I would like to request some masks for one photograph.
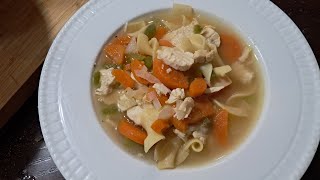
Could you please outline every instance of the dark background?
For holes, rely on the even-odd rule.
[[[0,180],[5,179],[57,179],[57,180],[64,179],[54,164],[43,140],[40,127],[37,108],[37,93],[36,91],[9,122],[6,126],[0,129]],[[316,57],[319,65],[320,51],[320,1],[316,0],[304,0],[300,1],[292,0],[273,0],[273,2],[289,15],[292,20],[296,23],[308,41]],[[320,179],[320,153],[318,149],[311,164],[302,179],[305,180],[313,180]]]

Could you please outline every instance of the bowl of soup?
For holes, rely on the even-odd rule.
[[[79,10],[64,26],[51,46],[44,64],[39,85],[39,117],[44,138],[51,155],[58,168],[66,179],[242,179],[299,179],[309,165],[319,141],[319,99],[319,73],[314,56],[303,35],[290,19],[278,8],[268,0],[254,1],[207,1],[203,0],[174,3],[170,0],[156,1],[141,0],[136,2],[96,0],[91,1]]]
[[[113,141],[125,151],[132,155],[153,163],[160,169],[170,169],[180,166],[191,166],[195,164],[203,164],[217,160],[228,154],[238,147],[246,138],[258,120],[263,102],[264,83],[261,74],[260,66],[251,47],[232,26],[225,23],[222,19],[194,10],[191,6],[180,4],[173,4],[173,8],[145,15],[129,21],[108,40],[101,51],[93,69],[92,80],[92,93],[94,104],[99,121]]]

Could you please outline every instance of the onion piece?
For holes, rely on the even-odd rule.
[[[146,80],[151,83],[161,83],[159,79],[158,79],[150,73],[147,71],[147,67],[145,66],[143,66],[143,68],[139,70],[135,70],[134,72],[136,75],[137,76],[142,78]]]
[[[219,86],[217,87],[211,87],[207,89],[206,89],[205,93],[208,94],[220,91],[221,90],[226,87],[224,86]]]
[[[227,76],[223,77],[225,78],[220,78],[218,82],[217,80],[216,84],[215,82],[213,86],[207,89],[206,89],[205,93],[208,94],[220,91],[221,90],[228,86],[232,83],[231,79]]]
[[[206,64],[205,64],[201,66],[200,65],[200,69],[208,86],[212,85],[211,84],[211,76],[213,68],[212,64],[210,63]]]
[[[154,100],[154,99],[158,97],[157,96],[156,92],[152,91],[146,94],[146,100],[150,102]]]
[[[248,115],[248,106],[246,106],[246,104],[241,105],[241,107],[237,107],[229,106],[219,102],[220,101],[214,100],[213,101],[214,103],[223,109],[236,116],[243,117],[247,117]],[[245,103],[244,100],[243,102]]]
[[[152,100],[153,106],[154,106],[156,110],[158,110],[162,107],[160,102],[157,97],[156,98]]]
[[[146,100],[150,102],[152,102],[152,103],[154,107],[154,108],[158,110],[162,107],[160,102],[158,98],[157,99],[157,95],[155,91],[152,91],[146,94]]]
[[[126,54],[131,53],[138,53],[138,49],[136,37],[132,37],[128,45],[127,46],[126,50],[125,51]]]
[[[172,116],[173,118],[173,116],[175,112],[173,107],[168,105],[165,105],[162,109],[159,114],[158,119],[165,119],[163,120],[170,119]]]

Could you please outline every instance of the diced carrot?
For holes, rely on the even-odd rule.
[[[161,46],[174,47],[174,46],[170,41],[162,39],[159,40],[159,45]]]
[[[123,86],[126,88],[128,87],[133,88],[135,84],[135,82],[125,70],[118,69],[114,69],[112,72],[112,73],[115,77],[116,81],[117,81]]]
[[[147,133],[145,131],[131,123],[130,123],[126,120],[120,120],[120,121],[117,127],[118,132],[129,139],[139,144],[143,145],[145,140],[147,136]]]
[[[213,134],[216,139],[220,145],[226,146],[228,143],[228,113],[226,110],[222,109],[220,109],[217,113],[215,117],[214,116],[213,127]]]
[[[112,44],[108,44],[104,49],[106,55],[110,57],[113,62],[119,65],[123,64],[125,52],[125,47],[124,45]]]
[[[162,62],[162,60],[156,59],[154,59],[153,62],[153,73],[163,84],[172,89],[178,88],[182,88],[187,89],[189,84],[187,79],[182,72],[176,70],[172,68],[171,69],[171,70],[168,74],[167,69],[169,69],[171,67]]]
[[[129,71],[131,70],[131,65],[130,64],[126,64],[124,67],[124,70]]]
[[[189,124],[194,124],[199,122],[203,120],[203,118],[208,117],[214,115],[215,111],[214,105],[213,105],[207,97],[203,96],[199,97],[194,99],[195,103],[195,105],[190,114],[188,118],[185,119],[185,122]]]
[[[127,46],[125,45],[128,45],[131,39],[131,37],[127,35],[119,35],[121,36],[117,36],[112,40],[111,44],[123,45]]]
[[[140,83],[146,85],[150,84],[149,83],[148,81],[136,75],[135,71],[137,70],[141,70],[144,65],[145,64],[141,61],[135,59],[131,61],[131,70],[135,79]]]
[[[179,120],[174,117],[170,119],[171,121],[171,122],[175,128],[182,132],[185,132],[187,130],[188,126],[188,125],[185,120]]]
[[[170,127],[169,120],[165,120],[159,119],[155,121],[151,126],[152,129],[156,132],[160,134],[161,134],[167,129]]]
[[[161,94],[162,95],[158,95],[158,100],[159,100],[161,105],[163,106],[167,103],[164,103],[170,98],[168,96]]]
[[[207,87],[207,85],[206,81],[202,78],[195,78],[191,83],[189,89],[189,95],[192,97],[196,97],[202,95],[205,91]]]
[[[156,32],[155,36],[157,40],[159,40],[167,33],[167,29],[165,27],[159,26],[156,28]]]
[[[220,34],[221,44],[218,49],[218,51],[222,59],[226,61],[227,63],[231,64],[236,61],[238,60],[242,53],[242,49],[241,45],[239,41],[235,36],[228,34]]]

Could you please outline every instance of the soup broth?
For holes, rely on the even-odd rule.
[[[97,60],[93,70],[92,97],[97,116],[104,130],[117,145],[130,154],[151,164],[157,164],[159,169],[194,166],[213,162],[227,155],[238,147],[247,137],[257,122],[263,103],[264,85],[258,61],[248,44],[233,27],[216,17],[202,12],[196,11],[189,15],[188,6],[181,5],[182,10],[178,12],[179,7],[150,14],[134,19],[107,41]],[[168,54],[159,57],[166,47],[168,51],[177,50],[181,54],[188,52],[194,58],[197,50],[189,50],[166,36],[184,27],[190,26],[193,22],[192,33],[205,40],[205,47],[204,52],[214,52],[214,47],[207,45],[216,41],[207,40],[213,37],[204,32],[207,27],[209,32],[217,33],[220,41],[218,45],[213,43],[216,47],[216,55],[212,59],[205,57],[205,62],[195,62],[189,67],[180,66],[171,64]],[[130,118],[129,112],[132,108],[149,106],[153,112],[158,113],[156,117],[146,124],[153,125],[157,120],[166,126],[158,134],[163,136],[162,140],[158,140],[146,151],[146,138],[141,135],[151,136],[149,131],[140,116],[144,116],[142,111],[133,111],[133,116],[139,120]],[[182,82],[170,84],[170,80],[164,82],[162,76],[154,72],[155,60],[164,63],[168,74],[175,70],[188,80],[185,88]],[[147,39],[148,45],[153,51],[152,40],[160,44],[155,51],[148,54],[142,49],[138,47],[142,37],[142,33]],[[184,90],[185,96],[177,99],[174,103],[167,103],[159,104],[161,97],[172,98],[176,89]],[[142,92],[129,108],[123,108],[120,101],[123,101],[123,97],[129,98]],[[111,83],[103,82],[103,71],[113,67],[112,75],[116,78]],[[140,61],[147,71],[141,72],[133,69],[133,60]],[[157,93],[154,84],[161,84],[171,91],[166,94]],[[201,102],[209,103],[213,112],[207,114],[201,111],[201,107],[208,107]],[[187,103],[186,110],[191,107],[189,114],[185,112],[177,112],[182,103]],[[199,86],[204,83],[205,91],[196,90],[192,92],[192,84]],[[172,113],[172,117],[165,119],[160,115],[165,107],[169,108],[164,114]],[[119,63],[119,53],[117,47],[125,49],[124,56]],[[185,122],[187,128],[184,132],[176,123]],[[209,80],[204,69],[209,66],[210,75]],[[222,58],[222,64],[218,65],[216,60]],[[164,158],[172,163],[163,163]],[[179,57],[174,61],[179,61],[185,57]],[[179,120],[179,113],[185,113]],[[196,84],[195,79],[198,79],[200,85]],[[202,116],[196,120],[191,118]],[[130,136],[137,131],[135,137]],[[114,70],[119,70],[119,76]],[[108,86],[104,91],[102,86]],[[189,141],[192,145],[187,148]],[[213,68],[206,64],[213,64]],[[132,79],[126,81],[124,77]],[[138,92],[141,87],[145,89]],[[200,151],[198,146],[203,146]],[[127,126],[133,126],[134,130]],[[177,54],[171,53],[172,57]],[[135,76],[131,73],[140,74]],[[143,78],[140,82],[138,78]],[[196,140],[192,144],[191,140]],[[134,85],[130,84],[133,80]],[[131,50],[128,46],[132,46]]]

